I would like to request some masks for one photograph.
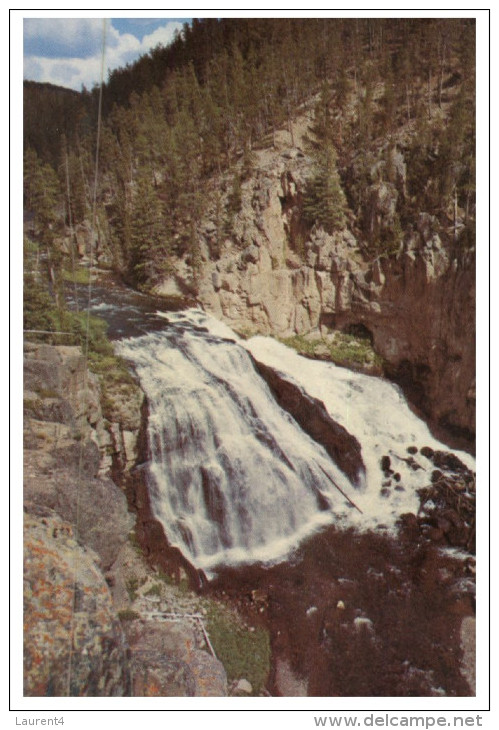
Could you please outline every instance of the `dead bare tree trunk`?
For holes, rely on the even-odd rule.
[[[432,97],[431,99],[432,93],[431,95],[432,74],[431,67],[429,67],[428,70],[428,88],[427,95],[428,113],[428,117],[431,121],[432,117]]]

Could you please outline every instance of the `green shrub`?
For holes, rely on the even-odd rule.
[[[283,338],[279,338],[279,341],[298,352],[299,354],[311,357],[316,357],[316,350],[318,345],[324,342],[321,340],[310,340],[302,335],[297,335],[297,334],[290,337]]]
[[[86,267],[78,266],[72,271],[67,270],[63,270],[62,275],[63,281],[85,285],[89,284],[91,276],[90,269]]]
[[[157,584],[152,585],[144,594],[144,596],[155,596],[160,597],[161,595],[161,585]]]
[[[90,351],[88,354],[88,364],[91,371],[104,377],[109,385],[125,385],[134,384],[134,380],[123,360],[113,354],[104,354]]]
[[[160,569],[159,569],[157,574],[158,578],[166,584],[172,586],[170,585],[175,585],[175,581],[173,577],[165,573]]]
[[[24,280],[23,303],[23,326],[24,330],[41,330],[46,332],[40,333],[30,333],[30,339],[49,344],[57,344],[57,336],[44,333],[62,329],[60,326],[60,315],[51,296],[48,291],[35,276],[27,274]]]
[[[258,334],[258,330],[254,326],[246,325],[248,326],[234,327],[233,330],[238,336],[244,340],[247,340]]]
[[[136,577],[132,577],[127,580],[125,584],[128,595],[131,602],[135,601],[138,596],[137,591],[139,586],[139,582]]]
[[[296,335],[286,338],[281,338],[280,341],[287,346],[295,350],[300,354],[310,358],[328,360],[345,367],[366,366],[373,365],[381,369],[383,365],[383,359],[375,352],[369,338],[338,332],[334,332],[334,339],[308,339],[302,335]]]
[[[375,364],[381,366],[383,361],[375,352],[370,342],[367,338],[362,338],[347,334],[337,332],[334,340],[329,346],[331,360],[337,364],[346,365],[350,364],[361,365]]]
[[[125,609],[118,612],[118,616],[121,621],[130,621],[140,619],[140,614],[133,610],[129,609]]]
[[[258,695],[264,688],[270,668],[270,644],[268,632],[264,628],[256,627],[254,631],[250,631],[232,611],[212,600],[207,607],[206,627],[216,655],[225,668],[229,682],[238,679],[245,678],[252,684],[253,694]]]
[[[37,390],[37,394],[39,395],[41,399],[47,399],[58,398],[60,397],[59,393],[55,390],[54,389],[42,388],[38,388]]]
[[[78,313],[66,311],[63,315],[63,323],[66,329],[71,330],[75,335],[78,343],[85,352],[88,340],[88,353],[103,355],[113,355],[113,347],[107,337],[107,324],[103,319],[93,316],[87,316],[86,312],[80,312]]]

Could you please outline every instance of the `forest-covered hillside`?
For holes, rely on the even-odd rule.
[[[229,175],[230,187],[220,199],[218,213],[220,236],[227,234],[240,205],[240,184],[252,174],[254,149],[273,145],[278,128],[293,130],[292,120],[307,110],[313,117],[306,151],[315,162],[303,196],[303,224],[321,226],[328,231],[345,227],[352,229],[369,258],[395,249],[419,212],[428,212],[465,245],[474,242],[475,169],[475,20],[471,19],[202,19],[186,24],[171,46],[156,48],[134,64],[112,72],[103,89],[97,177],[98,89],[79,93],[25,81],[24,93],[25,205],[33,221],[31,236],[39,251],[46,253],[53,283],[69,250],[61,250],[60,237],[83,221],[89,221],[106,248],[108,262],[136,285],[150,287],[165,275],[173,258],[188,252],[194,269],[199,263],[197,230],[210,191]],[[395,181],[399,153],[407,169],[403,193],[381,225],[373,225],[366,188],[376,180]]]

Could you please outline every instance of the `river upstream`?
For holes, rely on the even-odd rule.
[[[474,500],[474,460],[468,453],[451,451],[437,440],[409,408],[399,388],[380,378],[367,376],[327,363],[304,359],[271,338],[259,337],[243,340],[222,323],[196,308],[174,311],[162,300],[154,300],[113,283],[93,286],[91,312],[107,320],[117,351],[135,370],[148,401],[146,481],[152,509],[167,538],[208,579],[206,589],[235,604],[251,625],[263,624],[270,630],[273,664],[267,689],[274,695],[343,696],[461,696],[473,694],[472,659],[463,652],[463,633],[474,617],[474,515],[467,509]],[[86,307],[85,292],[78,306]]]

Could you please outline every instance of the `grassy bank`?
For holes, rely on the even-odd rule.
[[[295,350],[302,355],[310,358],[330,361],[338,365],[355,369],[364,369],[380,374],[383,370],[383,360],[375,351],[369,339],[337,331],[325,337],[312,338],[302,335],[295,335],[285,338],[279,338],[282,343]]]

